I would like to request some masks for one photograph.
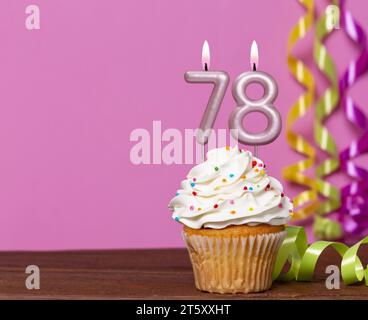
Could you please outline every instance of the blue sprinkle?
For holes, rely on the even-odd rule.
[[[179,217],[175,217],[175,221],[179,221]]]
[[[195,185],[195,183],[192,182],[191,185],[193,188]]]
[[[178,192],[177,191],[176,196],[179,196],[181,194]]]
[[[254,187],[249,187],[249,191],[250,189],[252,192],[253,188]]]
[[[232,178],[234,177],[234,174],[230,174],[229,177]]]

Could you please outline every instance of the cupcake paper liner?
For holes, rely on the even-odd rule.
[[[246,236],[228,237],[213,237],[198,235],[189,235],[183,231],[183,237],[187,247],[193,267],[195,283],[198,290],[214,293],[245,293],[265,291],[271,287],[272,283],[272,273],[274,266],[277,253],[286,234],[285,230],[280,232]]]

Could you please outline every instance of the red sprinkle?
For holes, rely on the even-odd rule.
[[[284,193],[281,193],[281,197],[284,197]]]
[[[197,192],[193,191],[192,193],[195,197],[197,194]]]
[[[253,160],[252,163],[252,167],[255,167],[257,165],[257,161]]]
[[[214,207],[215,209],[218,208],[218,204],[215,204]]]
[[[248,190],[247,186],[246,186],[242,189],[244,190]]]

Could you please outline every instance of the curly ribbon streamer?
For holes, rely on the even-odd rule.
[[[304,116],[311,107],[314,99],[314,80],[312,74],[308,68],[304,65],[302,61],[294,57],[291,52],[296,43],[303,38],[312,25],[313,21],[314,8],[314,4],[313,0],[298,0],[304,6],[307,11],[305,16],[301,17],[298,22],[291,31],[288,39],[287,54],[287,59],[289,70],[294,77],[306,90],[304,94],[300,96],[298,100],[291,108],[287,116],[286,127],[286,135],[287,141],[291,148],[296,151],[305,156],[306,158],[283,169],[283,175],[284,179],[307,188],[308,189],[295,196],[293,200],[295,209],[293,219],[303,219],[313,214],[318,206],[317,192],[317,188],[315,180],[307,176],[304,172],[309,168],[313,167],[315,159],[315,151],[312,145],[301,135],[294,132],[293,127],[294,123],[300,118]]]
[[[340,0],[341,26],[344,31],[353,42],[360,47],[360,53],[357,59],[349,64],[348,68],[340,79],[339,84],[341,100],[341,107],[343,108],[346,118],[357,128],[363,130],[362,136],[354,141],[344,150],[340,154],[341,168],[348,176],[355,180],[354,182],[345,186],[341,190],[342,204],[339,214],[339,218],[344,228],[346,235],[353,235],[360,236],[368,230],[368,185],[366,182],[368,178],[368,170],[356,165],[352,160],[358,157],[364,153],[368,152],[368,121],[364,113],[360,107],[354,103],[352,99],[347,93],[348,89],[353,86],[362,75],[368,71],[368,62],[367,39],[362,27],[354,20],[350,12],[346,10],[345,6],[346,0]]]
[[[327,234],[329,239],[337,239],[341,238],[342,230],[340,223],[320,216],[316,216],[315,219],[313,227],[313,231],[314,235],[317,239],[322,239],[326,237]]]
[[[322,162],[316,169],[316,172],[318,193],[325,197],[325,201],[321,202],[317,210],[317,214],[324,215],[335,211],[340,208],[340,190],[325,180],[326,177],[337,171],[340,165],[339,156],[336,144],[332,136],[324,125],[324,123],[337,107],[339,100],[339,89],[336,69],[332,59],[323,43],[327,37],[332,33],[334,29],[328,27],[327,22],[328,17],[326,12],[316,23],[314,50],[314,59],[320,71],[326,76],[330,83],[330,86],[317,101],[316,108],[314,131],[314,135],[315,141],[319,148],[327,153],[330,156]],[[340,229],[333,228],[333,233],[324,233],[321,238],[331,239],[335,236],[341,237]],[[323,229],[318,227],[319,220],[315,220],[316,228]],[[331,226],[337,225],[331,221]]]
[[[346,285],[357,283],[365,279],[365,285],[368,286],[368,267],[364,269],[363,265],[358,256],[358,251],[361,245],[368,244],[368,236],[349,248],[347,245],[338,242],[322,241],[318,241],[312,244],[308,248],[307,237],[304,228],[293,226],[287,226],[287,235],[278,253],[273,274],[273,279],[284,281],[289,281],[293,280],[300,281],[310,281],[312,280],[316,264],[318,259],[326,248],[331,247],[342,257],[341,266],[341,275],[343,280]],[[289,260],[291,266],[287,272],[282,274],[282,270]]]

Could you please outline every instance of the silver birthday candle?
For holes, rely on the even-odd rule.
[[[273,77],[264,72],[257,71],[258,59],[258,48],[256,42],[253,40],[251,51],[251,71],[240,74],[234,82],[232,89],[232,93],[237,105],[237,106],[231,114],[229,118],[229,126],[232,134],[235,133],[237,140],[247,145],[251,145],[255,146],[255,151],[256,157],[258,152],[257,146],[271,143],[278,137],[281,131],[282,125],[280,112],[272,105],[278,94],[277,84]],[[253,133],[246,130],[243,125],[243,120],[245,116],[253,112],[262,113],[267,119],[267,126],[264,131],[257,133]],[[251,100],[246,94],[246,87],[252,83],[258,83],[263,87],[264,91],[263,97],[257,100]]]
[[[202,50],[202,71],[189,71],[185,73],[185,80],[189,83],[208,83],[214,85],[213,89],[200,123],[197,131],[196,138],[199,143],[203,145],[207,144],[214,124],[229,83],[229,75],[224,71],[210,71],[210,52],[208,42],[205,40]]]

